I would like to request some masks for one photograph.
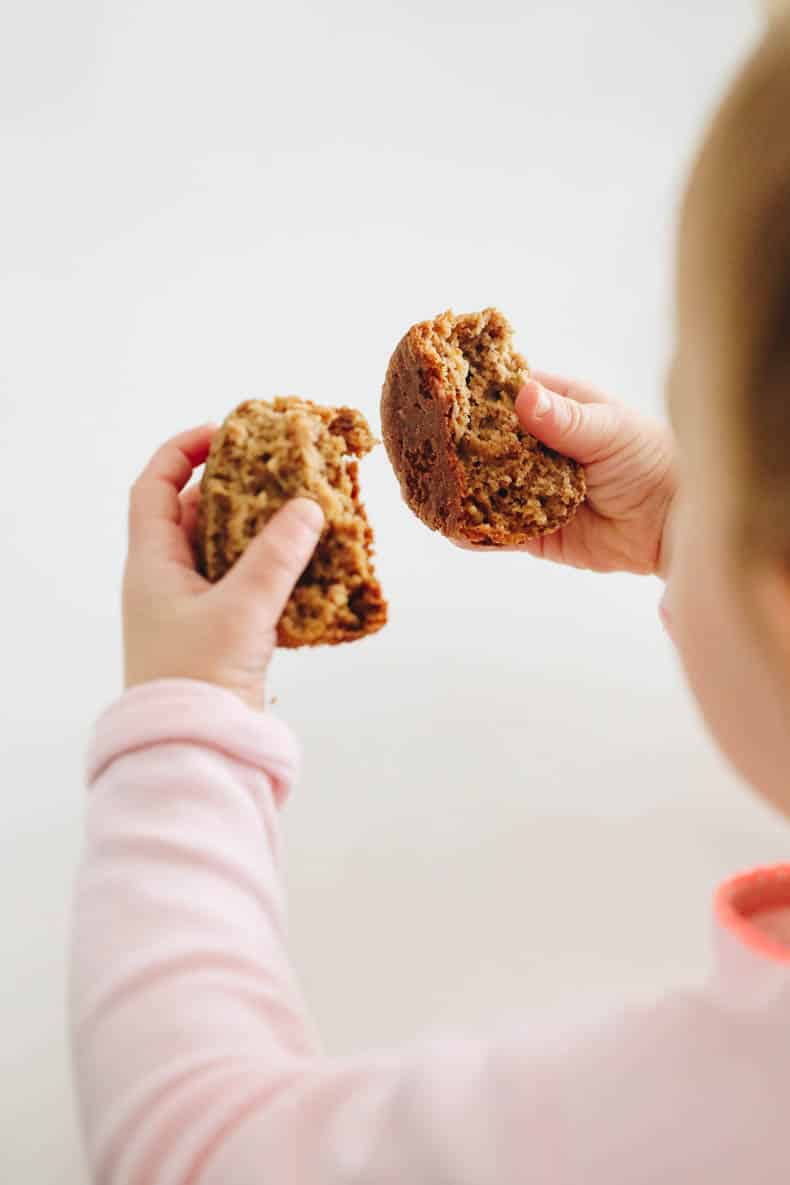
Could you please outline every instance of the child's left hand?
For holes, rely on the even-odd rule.
[[[212,682],[233,691],[254,708],[264,707],[264,676],[275,645],[277,621],[318,540],[324,519],[316,502],[296,498],[281,509],[253,541],[231,571],[214,586],[196,570],[194,540],[199,492],[197,485],[182,493],[195,468],[205,461],[214,429],[207,425],[174,437],[158,450],[132,488],[129,512],[129,544],[123,591],[125,686],[129,687],[160,678],[177,677]]]

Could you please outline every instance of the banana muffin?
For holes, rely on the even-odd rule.
[[[231,413],[214,436],[202,479],[197,538],[199,566],[210,581],[218,581],[240,556],[250,541],[285,502],[300,495],[318,501],[327,520],[321,538],[278,623],[277,645],[290,648],[352,641],[379,630],[387,621],[387,606],[372,565],[373,537],[359,493],[357,459],[370,451],[376,443],[361,412],[347,408],[327,408],[293,396],[269,401],[247,400]]]
[[[455,316],[451,311],[412,327],[399,343],[390,361],[382,394],[381,413],[384,442],[407,504],[426,525],[453,539],[485,546],[516,546],[567,525],[586,496],[585,473],[576,462],[544,446],[522,428],[514,411],[515,398],[529,374],[526,362],[513,348],[511,326],[498,310],[490,308],[478,313]]]

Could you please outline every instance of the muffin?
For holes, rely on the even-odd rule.
[[[511,326],[499,311],[493,308],[456,317],[451,311],[412,327],[398,345],[390,361],[383,389],[381,408],[384,443],[407,505],[424,523],[452,539],[484,546],[517,546],[568,524],[585,497],[585,473],[578,463],[544,446],[522,428],[514,411],[515,400],[529,373],[525,360],[513,348]]]
[[[283,612],[277,628],[277,645],[290,648],[348,642],[378,631],[387,621],[387,606],[373,568],[373,537],[359,493],[357,459],[370,451],[376,443],[362,414],[350,408],[328,408],[292,396],[268,402],[249,399],[232,412],[214,436],[202,479],[198,519],[197,546],[200,569],[209,580],[218,581],[239,558],[251,540],[286,501],[302,495],[319,502],[327,522],[313,556]]]

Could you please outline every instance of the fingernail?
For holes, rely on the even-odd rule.
[[[291,501],[288,505],[289,512],[299,519],[312,530],[318,531],[324,526],[324,514],[319,504],[314,500],[304,497],[300,497]]]
[[[537,390],[533,407],[533,415],[537,418],[544,416],[550,411],[552,405],[550,397],[547,391],[539,383],[534,383]]]

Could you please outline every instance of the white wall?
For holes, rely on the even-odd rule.
[[[0,235],[2,638],[2,1058],[0,1179],[28,1183],[80,1183],[63,1032],[63,950],[82,806],[80,759],[91,718],[119,684],[118,601],[127,484],[164,435],[225,412],[244,396],[289,393],[360,406],[373,420],[388,354],[407,324],[452,304],[459,312],[495,302],[510,315],[529,359],[596,379],[645,408],[658,409],[669,344],[669,266],[673,208],[681,175],[705,116],[755,29],[747,1],[524,0],[371,1],[48,3],[30,0],[0,17]],[[402,1038],[432,1024],[480,1023],[581,992],[642,991],[705,967],[708,893],[726,871],[787,853],[787,831],[737,788],[704,739],[655,616],[656,582],[565,573],[520,557],[458,553],[407,515],[381,449],[363,473],[393,620],[383,635],[354,647],[277,657],[270,688],[304,740],[307,772],[287,815],[294,951],[332,1050]]]

